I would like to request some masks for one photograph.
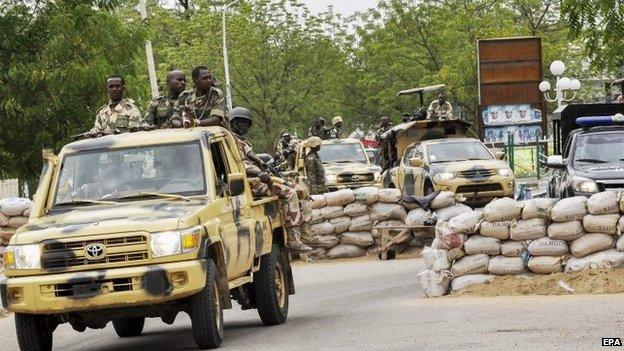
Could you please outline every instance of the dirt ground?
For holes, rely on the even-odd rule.
[[[535,275],[528,277],[504,276],[496,277],[492,283],[474,285],[460,291],[451,293],[450,296],[464,296],[468,295],[481,296],[502,296],[525,295],[559,295],[582,294],[611,294],[624,293],[624,269],[618,269],[614,270],[587,270],[576,273],[557,273],[546,275]]]

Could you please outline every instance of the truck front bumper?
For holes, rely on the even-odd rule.
[[[499,176],[498,175],[479,180],[471,179],[457,178],[447,181],[438,181],[434,183],[435,190],[450,191],[455,193],[464,195],[469,203],[477,203],[486,202],[496,197],[500,197],[513,196],[515,188],[515,181],[513,177]]]
[[[9,311],[20,313],[41,314],[48,314],[150,305],[175,300],[193,295],[203,289],[206,283],[206,260],[194,260],[146,266],[130,267],[101,270],[9,278],[0,283],[2,303]]]

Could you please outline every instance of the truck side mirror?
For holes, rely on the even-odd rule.
[[[227,176],[228,190],[228,196],[238,196],[244,193],[245,187],[245,177],[243,173],[232,173]]]
[[[548,156],[546,164],[549,168],[561,169],[566,167],[567,166],[563,159],[564,158],[560,155],[551,155],[553,156]]]
[[[506,152],[500,151],[496,151],[494,155],[496,159],[500,160],[504,160],[506,154],[504,153]]]
[[[413,167],[419,168],[423,166],[423,162],[422,158],[419,158],[415,157],[410,159],[410,165]]]

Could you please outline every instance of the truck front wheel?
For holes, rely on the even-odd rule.
[[[28,314],[16,313],[15,316],[15,323],[18,342],[21,351],[47,351],[52,349],[53,330],[46,322],[46,316]]]
[[[212,260],[208,259],[207,264],[207,279],[206,284],[203,290],[189,299],[189,308],[188,313],[190,317],[192,324],[193,335],[197,345],[201,349],[209,349],[218,348],[221,344],[224,335],[223,326],[223,311],[218,288],[218,281],[217,268],[215,264]]]
[[[279,246],[274,244],[271,252],[261,258],[260,270],[254,274],[253,289],[259,315],[264,325],[277,325],[282,324],[287,320],[289,300],[288,287],[288,274],[287,261],[284,256],[285,254]]]
[[[144,327],[145,319],[144,317],[133,317],[131,318],[126,318],[114,319],[112,323],[116,333],[120,337],[132,337],[141,335]]]

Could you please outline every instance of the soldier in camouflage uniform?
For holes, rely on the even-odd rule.
[[[440,93],[437,100],[433,101],[429,106],[427,113],[427,119],[432,120],[447,120],[453,118],[452,111],[452,106],[446,99],[446,93]]]
[[[332,139],[339,139],[344,138],[344,136],[341,127],[342,129],[343,122],[342,117],[338,116],[335,116],[332,120],[332,124],[334,128],[332,128],[329,134],[329,138]]]
[[[308,129],[308,137],[312,137],[314,136],[318,137],[322,139],[326,139],[326,130],[323,126],[322,118],[318,118],[314,120],[314,125]]]
[[[134,129],[138,129],[141,124],[141,115],[133,100],[123,97],[124,85],[124,81],[122,77],[117,75],[110,75],[107,80],[107,91],[109,98],[109,102],[98,110],[95,120],[95,126],[87,133],[93,135],[129,132]]]
[[[301,234],[302,214],[297,191],[283,183],[282,179],[275,177],[271,177],[260,168],[263,164],[253,151],[253,147],[245,138],[252,124],[252,117],[251,113],[247,108],[237,107],[230,112],[230,123],[239,148],[245,166],[245,170],[250,183],[254,197],[278,196],[282,201],[284,218],[286,226],[289,227],[288,245],[291,249],[299,251],[309,251],[313,249],[301,242]]]
[[[190,128],[196,126],[221,126],[229,130],[229,123],[226,117],[226,102],[225,97],[221,90],[216,87],[214,77],[210,70],[203,66],[198,66],[193,69],[192,76],[195,88],[181,93],[178,100],[175,104],[170,123],[172,128]]]
[[[321,147],[321,139],[318,137],[311,137],[304,142],[304,146],[309,149],[306,158],[305,164],[307,177],[307,181],[306,183],[311,194],[321,194],[325,193],[327,189],[325,181],[325,173],[323,165],[318,155],[318,152]]]
[[[292,136],[288,133],[284,132],[281,136],[276,148],[276,164],[280,170],[287,170],[290,166],[289,162],[290,154],[295,151],[292,149],[290,144],[292,140]]]
[[[142,125],[154,128],[169,128],[169,123],[173,115],[174,106],[180,95],[185,90],[186,84],[186,77],[181,70],[175,70],[167,73],[167,78],[168,94],[164,96],[160,96],[153,99],[148,106]]]
[[[378,148],[379,152],[380,161],[382,169],[390,168],[390,163],[392,158],[390,154],[389,145],[389,140],[386,138],[381,138],[381,135],[393,127],[388,116],[383,116],[380,121],[380,125],[376,132],[375,137],[379,144]]]

